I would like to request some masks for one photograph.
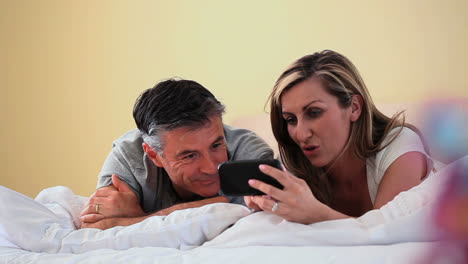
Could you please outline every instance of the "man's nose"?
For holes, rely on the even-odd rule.
[[[203,158],[200,165],[200,170],[202,173],[209,174],[216,174],[218,169],[219,162],[217,162],[217,160],[209,156]]]

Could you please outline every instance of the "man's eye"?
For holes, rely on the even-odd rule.
[[[221,142],[219,143],[214,143],[212,146],[213,149],[216,149],[221,147],[225,144]]]
[[[195,158],[196,155],[194,154],[189,154],[185,156],[184,157],[183,159],[187,160]]]

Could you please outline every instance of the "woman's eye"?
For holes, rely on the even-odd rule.
[[[285,120],[287,124],[295,124],[296,120],[294,117],[286,117]]]
[[[311,109],[308,111],[308,115],[311,117],[317,117],[321,115],[322,114],[322,110],[320,109]]]

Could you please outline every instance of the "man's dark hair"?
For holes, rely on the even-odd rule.
[[[170,79],[157,84],[152,88],[146,90],[137,98],[133,111],[133,116],[139,130],[142,132],[144,140],[156,151],[161,152],[163,147],[162,143],[160,139],[161,132],[170,130],[181,127],[192,127],[195,129],[209,122],[209,118],[216,115],[221,116],[224,112],[224,106],[215,98],[213,94],[197,82],[190,80],[174,79]]]

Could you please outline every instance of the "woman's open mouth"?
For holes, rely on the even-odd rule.
[[[302,148],[303,152],[305,156],[311,156],[317,153],[319,148],[319,146],[317,145],[308,145],[303,147]]]

